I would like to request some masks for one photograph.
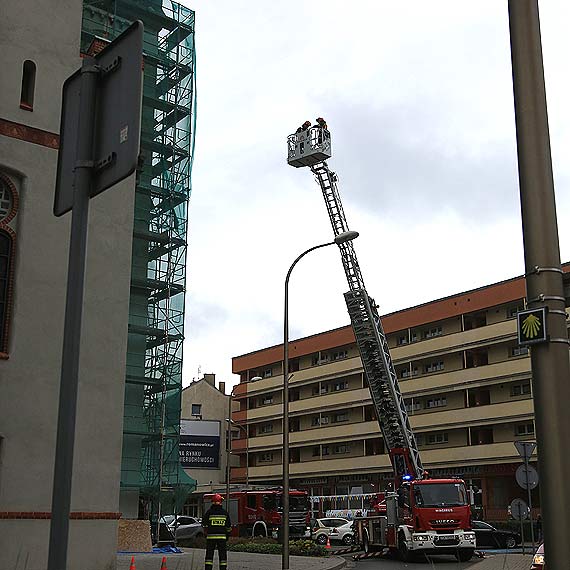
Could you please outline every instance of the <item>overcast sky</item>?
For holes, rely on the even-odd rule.
[[[517,171],[507,1],[483,0],[473,3],[450,1],[353,1],[183,0],[196,11],[197,82],[198,112],[188,251],[184,385],[210,371],[220,380],[236,384],[238,378],[231,373],[231,357],[283,342],[283,282],[290,264],[304,249],[331,240],[333,234],[320,190],[308,168],[294,169],[286,164],[286,136],[304,121],[324,116],[332,134],[333,155],[327,164],[339,175],[339,189],[349,227],[361,233],[354,243],[369,294],[375,298],[383,314],[523,274],[524,265]],[[550,0],[540,2],[545,72],[562,262],[570,259],[570,229],[566,222],[570,204],[570,84],[568,78],[570,2]],[[347,289],[338,248],[328,247],[310,254],[297,265],[290,281],[290,337],[294,339],[349,324],[343,294]]]

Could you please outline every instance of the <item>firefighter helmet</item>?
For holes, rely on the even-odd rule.
[[[212,499],[212,503],[215,504],[221,504],[223,501],[223,496],[217,493],[213,495]]]

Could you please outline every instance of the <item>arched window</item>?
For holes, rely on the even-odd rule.
[[[26,60],[23,65],[20,108],[26,110],[33,111],[36,70],[36,64],[30,60]]]
[[[7,352],[7,339],[8,317],[9,288],[11,280],[12,252],[12,237],[6,232],[0,229],[0,352]]]
[[[10,317],[14,265],[15,239],[15,231],[9,224],[14,225],[13,219],[16,215],[18,203],[18,198],[15,187],[11,180],[0,172],[0,353],[8,353],[8,328]]]

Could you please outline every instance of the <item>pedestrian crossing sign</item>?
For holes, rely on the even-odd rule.
[[[524,346],[548,341],[547,340],[546,327],[546,307],[522,311],[517,313],[518,342],[520,346]]]

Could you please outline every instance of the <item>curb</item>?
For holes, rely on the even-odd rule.
[[[331,566],[326,570],[340,570],[346,566],[347,562],[347,560],[339,556],[331,556],[331,560],[332,559],[338,558],[338,562],[333,566]]]

